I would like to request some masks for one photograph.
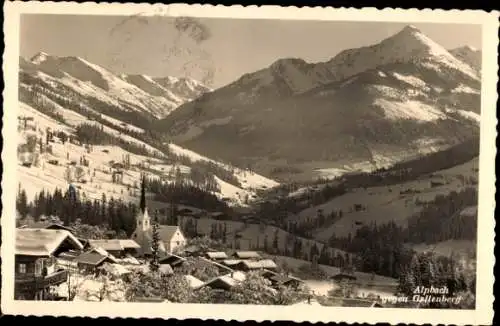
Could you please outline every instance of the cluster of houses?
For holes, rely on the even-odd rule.
[[[148,270],[147,258],[152,254],[152,225],[147,209],[143,207],[136,218],[137,226],[130,239],[103,239],[95,240],[78,238],[72,228],[56,223],[21,226],[16,229],[15,269],[15,298],[22,300],[52,300],[65,298],[53,298],[52,288],[71,281],[72,275],[98,275],[105,274],[113,279],[126,279],[127,275],[136,270]],[[298,286],[302,281],[290,275],[282,275],[277,272],[278,267],[273,260],[262,258],[259,253],[252,251],[242,251],[224,252],[193,246],[187,246],[187,240],[178,226],[162,225],[158,227],[160,261],[160,272],[164,274],[172,274],[187,261],[196,257],[197,261],[215,266],[219,272],[219,276],[209,280],[200,280],[191,275],[185,276],[192,289],[199,289],[206,286],[223,290],[227,290],[244,280],[247,272],[257,270],[274,285],[289,285]]]

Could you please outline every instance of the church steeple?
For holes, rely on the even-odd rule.
[[[140,207],[142,214],[144,214],[146,210],[146,204],[145,187],[146,187],[145,183],[145,181],[146,183],[144,174],[142,177],[141,186],[141,194],[140,203]]]

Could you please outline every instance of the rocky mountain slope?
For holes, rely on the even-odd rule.
[[[448,51],[460,60],[466,63],[479,72],[481,71],[482,51],[477,49],[470,46],[462,46]]]
[[[311,178],[311,171],[318,169],[357,167],[371,169],[448,147],[478,134],[480,107],[480,78],[477,71],[412,26],[407,26],[398,33],[377,44],[343,51],[327,62],[307,63],[300,59],[281,59],[264,69],[243,76],[232,84],[203,95],[191,102],[184,104],[161,122],[158,128],[168,132],[173,140],[191,149],[212,157],[219,157],[239,165],[250,165],[261,174],[283,179],[304,177]]]

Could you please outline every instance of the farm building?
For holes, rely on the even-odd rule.
[[[243,271],[259,270],[261,269],[274,270],[278,267],[275,262],[269,259],[265,259],[265,260],[256,261],[248,260],[243,260],[238,264],[234,266],[235,269]]]
[[[257,252],[253,251],[236,251],[233,256],[238,259],[260,259],[261,257]]]
[[[181,266],[186,260],[184,257],[182,257],[172,254],[165,254],[167,255],[159,259],[159,263],[162,264],[167,264],[174,268]]]
[[[207,258],[214,260],[224,260],[228,258],[227,254],[224,252],[207,252],[206,254]]]
[[[103,250],[99,248],[94,248],[90,250],[79,255],[75,260],[77,264],[78,270],[87,273],[96,273],[100,267],[106,263],[116,263],[116,259]]]
[[[69,232],[65,230],[31,229],[16,229],[15,260],[15,298],[29,300],[42,300],[47,297],[50,286],[58,285],[66,282],[68,275],[68,271],[59,267],[57,263],[57,259],[62,253],[72,251],[70,250],[79,251],[83,249],[83,245]]]
[[[120,240],[116,239],[104,239],[102,240],[89,240],[90,247],[95,248],[101,248],[108,252],[110,254],[116,257],[120,257],[124,255],[124,249],[122,245],[121,244]]]

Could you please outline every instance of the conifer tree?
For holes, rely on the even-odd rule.
[[[142,214],[144,214],[146,207],[145,189],[146,185],[146,180],[144,174],[142,177],[141,190],[140,207]]]
[[[158,213],[156,210],[155,212],[152,225],[152,245],[151,243],[152,251],[152,258],[150,264],[150,268],[153,272],[157,272],[159,269],[159,244],[160,240],[159,233],[158,228],[159,230],[158,219]]]

